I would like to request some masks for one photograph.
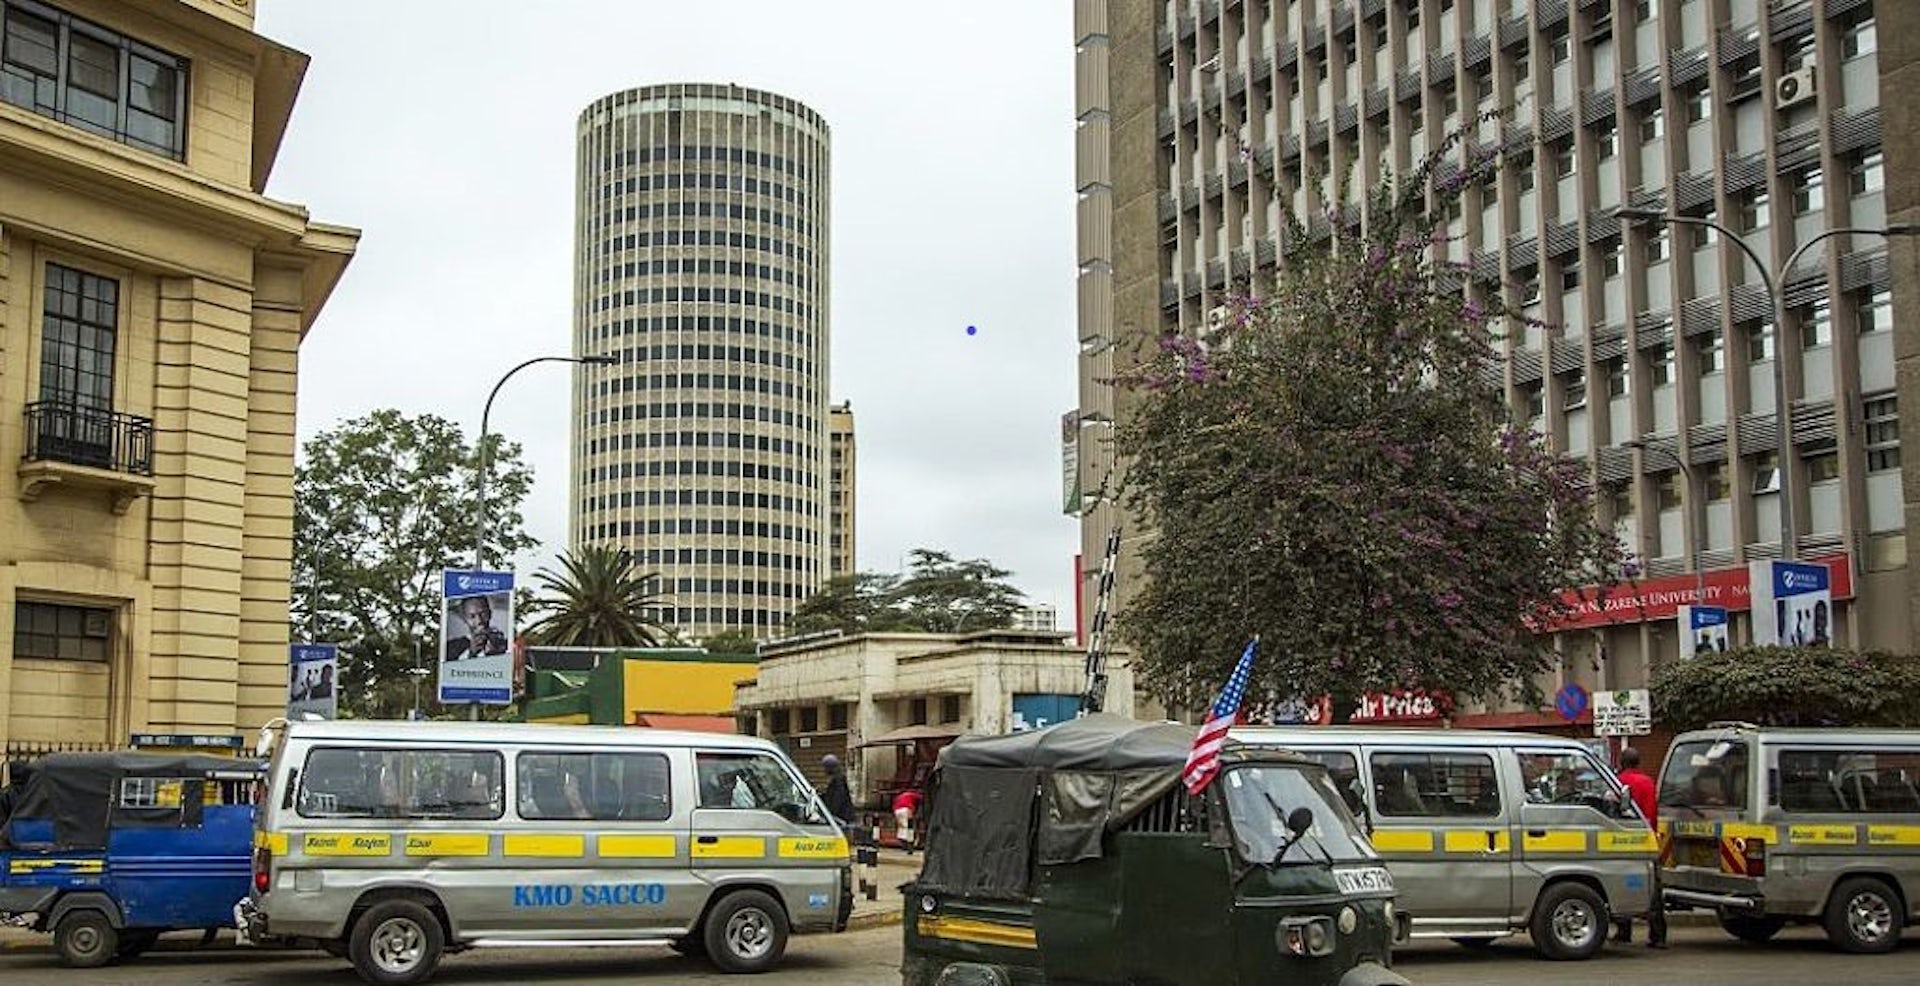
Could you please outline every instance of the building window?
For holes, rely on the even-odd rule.
[[[1863,414],[1865,425],[1867,467],[1870,472],[1896,470],[1900,467],[1899,428],[1896,396],[1890,395],[1868,399],[1863,403]]]
[[[1610,514],[1615,521],[1632,518],[1635,514],[1635,500],[1630,483],[1614,490],[1608,497],[1608,503]]]
[[[1876,291],[1871,293],[1861,295],[1858,303],[1856,319],[1857,331],[1862,334],[1890,331],[1892,327],[1893,315],[1889,294],[1884,291]]]
[[[1837,450],[1831,439],[1803,448],[1803,454],[1810,484],[1838,480],[1839,472]]]
[[[1563,376],[1563,409],[1570,411],[1585,407],[1587,399],[1587,387],[1584,372],[1577,370]]]
[[[1706,497],[1710,501],[1725,501],[1731,497],[1731,483],[1726,463],[1715,463],[1706,467],[1702,474]]]
[[[909,701],[909,725],[923,725],[928,723],[928,701],[924,698],[916,698]]]
[[[0,99],[107,138],[177,159],[184,157],[185,60],[53,9],[9,2],[0,25]]]
[[[46,270],[43,331],[40,366],[40,400],[92,410],[112,411],[119,283],[115,281],[51,263]]]
[[[1575,170],[1575,163],[1573,149],[1571,144],[1564,141],[1553,146],[1551,153],[1555,177],[1563,179],[1572,176]]]
[[[1702,85],[1684,92],[1685,119],[1689,125],[1703,122],[1710,119],[1712,114],[1712,96],[1709,86]]]
[[[1832,341],[1831,321],[1829,308],[1826,302],[1822,301],[1800,311],[1800,324],[1801,344],[1804,349],[1830,345]]]
[[[1767,192],[1762,189],[1755,190],[1742,207],[1739,226],[1742,232],[1751,232],[1770,225],[1770,198]]]
[[[1385,51],[1389,46],[1389,40],[1388,25],[1385,19],[1381,18],[1372,24],[1372,38],[1373,48],[1377,51]]]
[[[942,723],[957,723],[961,717],[961,700],[959,695],[948,695],[941,698],[940,715]]]
[[[1877,37],[1874,19],[1868,19],[1855,24],[1844,33],[1842,43],[1843,57],[1849,59],[1877,51]]]
[[[1643,23],[1653,20],[1655,16],[1655,9],[1654,0],[1636,0],[1634,7],[1634,16],[1636,23]]]
[[[1699,366],[1699,372],[1704,375],[1720,372],[1725,365],[1723,341],[1720,331],[1716,329],[1694,337],[1694,350]]]
[[[1642,114],[1639,123],[1639,138],[1642,144],[1652,143],[1664,136],[1664,115],[1656,105],[1648,109]]]
[[[1624,358],[1615,357],[1604,364],[1607,382],[1606,388],[1609,399],[1627,396],[1630,392],[1630,378]]]
[[[1611,126],[1595,134],[1598,160],[1604,161],[1612,159],[1617,151],[1617,131]]]
[[[1544,388],[1538,383],[1523,385],[1521,392],[1522,396],[1521,400],[1527,419],[1531,421],[1540,418],[1544,413]]]
[[[1570,59],[1570,36],[1565,33],[1549,37],[1546,41],[1546,45],[1551,63],[1556,66],[1566,64]]]
[[[1882,152],[1876,149],[1855,158],[1849,170],[1849,189],[1851,195],[1857,196],[1881,191],[1884,187],[1884,160]]]
[[[1619,240],[1610,240],[1599,244],[1595,248],[1600,260],[1601,277],[1605,280],[1609,280],[1619,277],[1622,271],[1622,259]]]
[[[1779,492],[1780,480],[1777,456],[1773,453],[1764,453],[1754,457],[1753,481],[1752,490],[1753,494],[1766,494]]]
[[[1697,252],[1712,248],[1718,241],[1718,229],[1710,225],[1689,225],[1681,227],[1691,235],[1692,249]],[[1714,209],[1707,209],[1699,214],[1699,218],[1712,223],[1718,218]]]
[[[1581,283],[1580,268],[1577,262],[1570,261],[1563,264],[1561,268],[1561,287],[1563,292],[1572,292],[1578,289]]]
[[[1644,263],[1649,266],[1666,261],[1670,255],[1668,232],[1665,227],[1651,229],[1645,234],[1644,243]]]
[[[1788,182],[1792,189],[1792,200],[1795,215],[1807,215],[1824,207],[1824,191],[1822,169],[1815,167],[1806,169],[1796,174],[1788,176]]]
[[[788,735],[791,731],[791,719],[790,710],[783,708],[772,710],[768,717],[770,733],[777,736]]]
[[[1769,323],[1763,321],[1749,324],[1744,330],[1748,361],[1754,363],[1767,361],[1773,359],[1775,349],[1772,328]]]
[[[1512,60],[1512,78],[1516,85],[1527,82],[1530,76],[1530,58],[1524,51]]]
[[[1814,53],[1814,38],[1812,34],[1808,34],[1790,43],[1782,51],[1782,72],[1788,74],[1795,72],[1812,64]]]
[[[1647,350],[1647,357],[1651,381],[1654,386],[1661,386],[1671,384],[1674,378],[1674,357],[1672,345],[1663,343]]]
[[[844,730],[848,728],[849,718],[849,706],[844,703],[835,703],[829,707],[829,718],[828,729],[833,730]]]
[[[819,728],[818,707],[808,706],[799,709],[799,727],[798,732],[805,733],[817,732]]]
[[[1535,187],[1534,161],[1530,157],[1517,163],[1514,172],[1514,184],[1517,192],[1523,194],[1532,191]]]
[[[14,654],[16,658],[28,658],[103,662],[109,659],[114,612],[110,609],[37,602],[21,601],[15,606]]]
[[[1663,511],[1678,509],[1682,504],[1683,500],[1678,472],[1667,471],[1658,474],[1653,478],[1658,499],[1659,509]]]

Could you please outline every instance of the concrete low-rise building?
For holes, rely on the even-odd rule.
[[[817,785],[824,780],[821,759],[830,752],[846,762],[857,803],[871,804],[899,782],[910,780],[916,756],[961,733],[996,734],[1043,725],[1076,715],[1085,685],[1084,654],[1064,644],[1067,634],[1000,629],[966,634],[882,633],[804,638],[763,646],[756,679],[737,688],[735,708],[744,725],[784,746]],[[1132,676],[1124,669],[1115,669],[1108,690],[1109,708],[1132,708]]]
[[[265,191],[309,59],[255,32],[253,3],[243,0],[4,0],[0,7],[0,421],[0,745],[15,754],[54,746],[125,746],[134,733],[230,735],[284,712],[287,692],[296,400],[300,344],[354,253],[358,231],[314,222],[305,207],[272,199]]]

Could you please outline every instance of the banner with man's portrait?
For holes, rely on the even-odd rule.
[[[330,720],[336,718],[338,686],[336,680],[338,665],[336,644],[291,644],[290,650],[287,716],[290,720],[317,717]]]
[[[514,691],[513,617],[514,573],[446,569],[443,574],[443,630],[437,680],[438,700],[443,704],[510,704]]]

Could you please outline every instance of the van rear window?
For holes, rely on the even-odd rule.
[[[1775,800],[1785,811],[1824,814],[1920,813],[1920,750],[1866,750],[1788,749],[1780,751]]]
[[[311,751],[300,774],[296,810],[304,818],[498,819],[504,814],[504,772],[502,755],[493,751],[360,748],[322,748]]]

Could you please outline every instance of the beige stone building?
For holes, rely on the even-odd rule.
[[[856,532],[857,488],[855,422],[850,400],[831,406],[829,418],[829,578],[854,575],[857,571]]]
[[[774,637],[790,612],[828,578],[829,312],[830,131],[817,112],[788,97],[733,85],[672,83],[625,90],[594,101],[578,118],[574,353],[616,356],[619,368],[576,377],[570,543],[629,547],[648,571],[660,571],[675,606],[671,621],[695,640],[731,629]]]
[[[299,344],[354,253],[358,231],[313,222],[305,209],[264,195],[308,58],[257,34],[250,0],[4,0],[0,10],[0,445],[0,739],[13,752],[53,744],[126,744],[131,732],[229,734],[256,726],[285,707],[288,658],[288,596]]]
[[[1734,608],[1734,638],[1747,639],[1747,563],[1783,555],[1829,562],[1846,598],[1837,606],[1836,642],[1901,651],[1920,650],[1912,516],[1920,490],[1920,459],[1902,454],[1920,392],[1913,241],[1839,232],[1914,218],[1915,110],[1894,96],[1915,62],[1920,4],[1884,0],[1196,0],[1144,3],[1076,0],[1082,420],[1125,422],[1126,398],[1105,384],[1116,364],[1115,340],[1203,330],[1243,279],[1275,269],[1286,215],[1318,234],[1327,208],[1421,162],[1450,132],[1465,131],[1460,154],[1510,146],[1531,149],[1448,215],[1446,253],[1511,286],[1506,301],[1545,323],[1508,332],[1502,381],[1514,416],[1590,467],[1602,516],[1645,565],[1646,614],[1594,620],[1557,636],[1562,680],[1600,688],[1635,687],[1679,648],[1673,609],[1704,576],[1710,601]],[[1081,514],[1087,604],[1103,544],[1120,517],[1111,503],[1090,499]],[[1081,441],[1081,488],[1094,490],[1111,465],[1111,445]],[[1756,263],[1703,221],[1722,224],[1759,255],[1780,287],[1780,319]],[[1134,524],[1123,543],[1118,609],[1139,584]],[[1622,221],[1622,205],[1683,218],[1672,223]],[[1782,422],[1779,380],[1792,400]]]

